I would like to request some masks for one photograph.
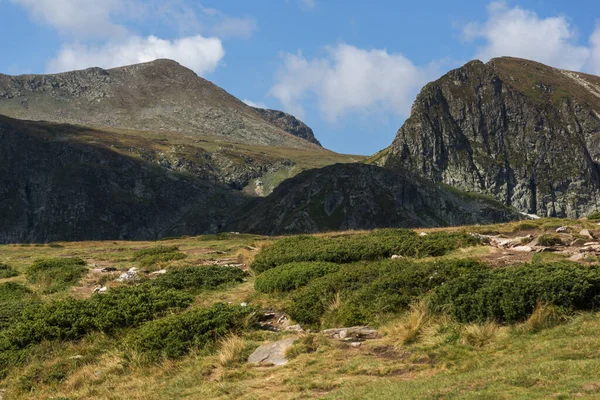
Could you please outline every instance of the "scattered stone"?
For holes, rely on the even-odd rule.
[[[106,293],[108,289],[106,288],[108,287],[105,286],[101,287],[96,287],[93,292],[94,293]]]
[[[564,226],[562,226],[556,229],[556,233],[566,233],[568,232],[568,228]]]
[[[297,332],[299,333],[304,332],[304,329],[300,326],[302,325],[297,324],[295,325],[288,326],[284,329],[287,331]]]
[[[590,246],[599,245],[599,243],[595,242],[587,242],[583,244],[585,245],[583,246]]]
[[[350,343],[350,346],[354,348],[358,348],[361,347],[362,343],[360,342],[354,342]]]
[[[81,355],[76,355],[69,357],[69,359],[81,359],[84,357]]]
[[[515,250],[513,251],[522,252],[531,252],[534,250],[529,246],[517,246],[511,249]]]
[[[258,348],[249,356],[248,363],[259,365],[273,365],[278,366],[285,365],[288,361],[285,357],[286,352],[294,343],[299,338],[296,336],[292,336],[275,342],[262,345]]]
[[[548,252],[557,252],[558,250],[558,249],[551,247],[537,246],[535,249],[535,250],[537,253]]]
[[[117,271],[117,268],[111,267],[105,267],[100,270],[100,272],[106,273],[113,272]]]
[[[391,258],[392,260],[397,259],[402,259],[403,257],[404,256],[394,254],[394,255],[391,256]]]
[[[245,302],[243,302],[239,304],[241,305],[239,306],[243,307],[247,307],[247,303]]]
[[[581,252],[595,252],[600,251],[600,245],[594,245],[592,246],[588,246],[582,247],[578,250]]]
[[[419,236],[424,237],[430,235],[426,232],[421,232],[419,235]]]
[[[149,274],[152,275],[157,275],[166,274],[167,272],[167,270],[165,269],[160,269],[162,270],[155,271]]]
[[[342,328],[338,328],[328,329],[321,332],[325,335],[331,337],[335,339],[344,340],[361,341],[369,339],[374,339],[378,337],[378,334],[376,330],[370,327],[366,326],[356,326],[358,327]]]
[[[577,261],[582,261],[585,259],[585,255],[586,254],[580,253],[572,255],[569,259],[570,261],[579,262]]]
[[[118,282],[132,282],[137,281],[140,279],[138,274],[137,272],[137,268],[133,267],[126,272],[120,275],[117,279]]]
[[[595,239],[595,238],[591,232],[587,229],[584,229],[580,231],[579,234],[586,237],[590,239]]]

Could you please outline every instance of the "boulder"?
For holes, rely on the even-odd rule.
[[[134,282],[139,280],[140,278],[137,272],[137,268],[133,267],[126,272],[120,275],[117,279],[118,282]]]
[[[273,365],[278,366],[285,365],[288,361],[285,356],[286,352],[294,343],[299,338],[296,336],[292,336],[279,341],[262,345],[255,350],[248,358],[248,363],[259,365]]]
[[[360,341],[370,339],[374,339],[378,337],[378,334],[376,330],[370,327],[366,326],[356,326],[358,327],[341,328],[337,328],[327,329],[321,332],[323,335],[331,337],[335,339],[343,340]]]

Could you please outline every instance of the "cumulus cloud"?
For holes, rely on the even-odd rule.
[[[512,56],[530,59],[561,68],[576,70],[580,70],[586,66],[590,57],[590,49],[576,44],[577,35],[576,31],[563,16],[544,18],[539,17],[535,12],[517,7],[509,8],[505,2],[493,2],[488,5],[488,19],[483,23],[468,23],[463,28],[463,37],[468,41],[479,39],[483,39],[485,43],[476,53],[476,57],[484,61],[500,56]]]
[[[87,37],[109,37],[122,35],[126,32],[125,28],[113,22],[113,17],[128,8],[130,0],[9,0],[13,3],[24,7],[34,18],[47,24],[66,34],[75,34]]]
[[[151,61],[160,58],[167,58],[172,59],[193,70],[201,76],[214,70],[224,56],[225,52],[221,42],[218,38],[206,38],[199,35],[177,39],[172,41],[160,39],[154,36],[145,38],[133,36],[122,42],[110,42],[97,47],[80,44],[71,44],[63,46],[58,55],[48,63],[47,68],[48,72],[59,72],[96,66],[108,68]]]
[[[256,102],[246,99],[241,100],[247,105],[252,107],[266,109],[268,108],[265,103],[260,102]]]
[[[327,48],[326,56],[309,60],[300,53],[283,55],[284,64],[277,78],[276,84],[270,89],[270,94],[279,100],[286,110],[302,118],[304,113],[303,102],[308,99],[315,99],[323,116],[330,121],[334,121],[343,114],[350,112],[372,113],[377,112],[392,112],[406,117],[409,113],[410,107],[418,90],[432,77],[434,72],[427,68],[419,68],[401,54],[391,54],[384,50],[365,50],[346,44]]]

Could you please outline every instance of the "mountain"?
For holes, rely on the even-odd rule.
[[[492,196],[503,203],[524,212],[546,216],[579,217],[597,210],[600,202],[600,77],[553,68],[533,61],[505,57],[493,59],[487,63],[472,61],[424,87],[413,105],[410,116],[401,128],[386,155],[384,165],[391,168],[403,168],[435,181],[451,185],[463,190],[477,192]]]
[[[239,192],[221,184],[197,178],[189,174],[170,171],[112,146],[84,139],[88,135],[93,135],[84,128],[55,124],[20,121],[0,116],[0,243],[45,242],[60,240],[77,240],[126,239],[131,240],[154,239],[166,236],[218,231],[229,209],[243,204],[248,199]]]
[[[462,192],[430,182],[406,172],[394,171],[376,166],[356,163],[352,164],[337,164],[318,169],[307,170],[283,182],[269,196],[245,207],[238,218],[229,225],[241,231],[273,235],[356,229],[367,229],[387,227],[430,227],[501,222],[521,218],[516,212],[488,198]]]
[[[273,116],[271,110],[265,113],[247,105],[212,83],[197,76],[193,71],[170,60],[161,59],[156,61],[105,70],[100,68],[94,68],[51,75],[32,75],[10,76],[0,74],[0,114],[19,119],[64,123],[94,127],[129,129],[149,131],[164,131],[179,132],[203,136],[216,136],[231,142],[300,148],[312,148],[317,143],[309,128],[291,116]],[[294,125],[298,127],[291,129],[285,129]],[[296,131],[300,137],[294,136]]]

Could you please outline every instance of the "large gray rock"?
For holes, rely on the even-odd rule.
[[[512,58],[498,58],[488,62],[472,61],[424,87],[413,105],[410,117],[400,129],[387,154],[385,165],[389,167],[403,167],[432,180],[445,183],[463,190],[491,195],[503,203],[530,214],[563,217],[579,217],[596,210],[600,202],[600,77],[556,69],[535,62]]]
[[[248,363],[260,365],[274,365],[278,366],[285,365],[288,361],[285,356],[286,352],[294,343],[299,338],[296,336],[291,336],[275,342],[262,345],[251,354],[248,359]]]

